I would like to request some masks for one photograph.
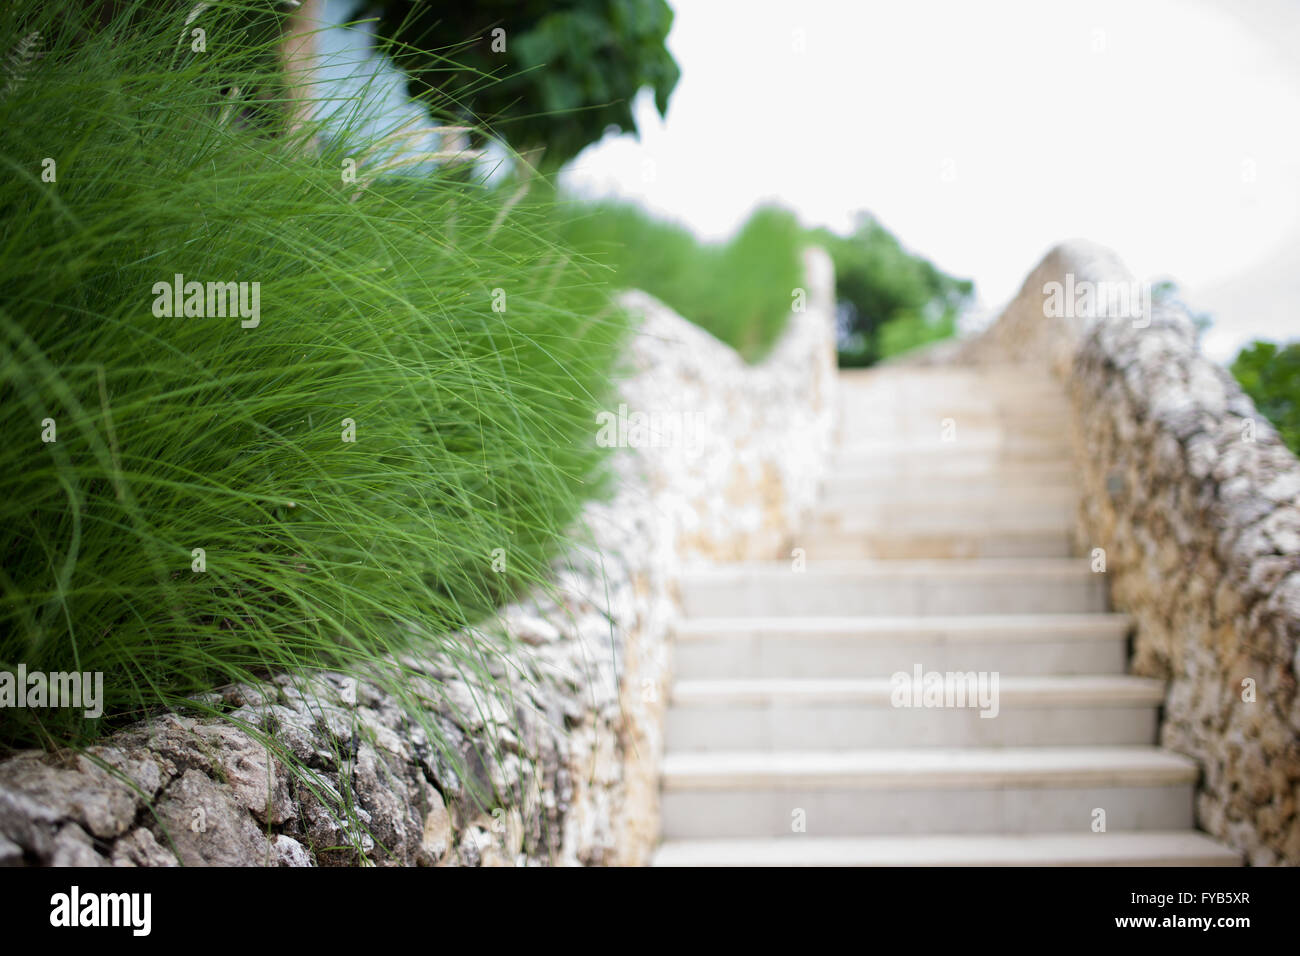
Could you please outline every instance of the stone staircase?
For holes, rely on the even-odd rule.
[[[684,615],[675,639],[675,683],[668,713],[662,780],[663,842],[654,862],[663,865],[1236,865],[1239,857],[1193,828],[1193,792],[1199,769],[1190,759],[1156,747],[1161,682],[1126,675],[1128,619],[1108,611],[1105,575],[1093,572],[1072,541],[1074,501],[1065,397],[1051,380],[1020,367],[974,369],[898,367],[841,374],[840,441],[819,507],[789,560],[718,567],[689,577],[682,584]],[[895,706],[893,674],[982,673],[987,694],[969,707]]]

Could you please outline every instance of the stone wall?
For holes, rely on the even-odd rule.
[[[777,556],[812,500],[831,441],[834,381],[833,281],[827,256],[808,255],[808,302],[764,364],[747,367],[734,352],[643,293],[628,294],[627,305],[644,319],[631,347],[621,409],[611,409],[618,486],[613,500],[588,506],[571,554],[558,564],[553,589],[503,611],[506,642],[489,634],[458,635],[464,655],[477,653],[506,692],[485,688],[462,659],[443,655],[407,662],[416,674],[409,689],[427,698],[417,721],[376,685],[334,675],[223,689],[226,719],[172,713],[141,723],[82,753],[20,753],[0,763],[0,863],[301,865],[370,863],[389,865],[639,864],[646,862],[658,837],[657,778],[677,575],[696,561]],[[251,730],[263,731],[307,770],[293,772]]]
[[[1081,499],[1079,538],[1086,551],[1104,547],[1114,605],[1136,619],[1133,671],[1169,680],[1161,733],[1163,745],[1197,759],[1204,771],[1196,802],[1199,826],[1243,852],[1252,864],[1300,863],[1300,695],[1300,464],[1228,372],[1199,354],[1193,324],[1180,306],[1157,303],[1148,315],[1102,318],[1044,316],[1047,282],[1129,282],[1133,278],[1110,252],[1088,244],[1072,243],[1049,252],[996,323],[962,349],[961,361],[1021,361],[1050,365],[1066,384],[1072,399]]]

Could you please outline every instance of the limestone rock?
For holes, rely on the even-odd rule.
[[[205,865],[232,866],[266,865],[269,854],[268,841],[238,797],[227,787],[218,784],[198,770],[188,769],[169,787],[155,808],[156,819],[150,828],[159,844],[173,846],[181,862],[187,866]]]
[[[272,841],[272,851],[274,864],[283,867],[310,867],[312,863],[309,853],[303,845],[289,836],[279,834]]]

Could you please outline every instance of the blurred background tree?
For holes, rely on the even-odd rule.
[[[485,0],[457,4],[380,0],[378,35],[393,41],[402,66],[413,77],[412,92],[439,91],[442,99],[472,125],[485,124],[521,153],[529,153],[547,169],[555,170],[609,130],[637,132],[631,104],[640,89],[651,88],[659,114],[664,115],[680,73],[665,43],[674,15],[665,0]]]
[[[823,228],[810,232],[811,241],[826,248],[835,264],[840,365],[846,367],[866,366],[921,345],[954,335],[957,317],[973,298],[973,282],[948,276],[927,260],[905,250],[894,235],[869,214],[862,213],[852,234],[841,236]]]
[[[1274,424],[1287,446],[1300,454],[1300,341],[1280,346],[1272,342],[1255,341],[1240,352],[1231,367],[1231,371],[1255,403],[1260,412]]]
[[[791,308],[793,290],[804,283],[801,252],[806,238],[796,216],[787,209],[770,205],[759,206],[737,232],[725,242],[702,242],[688,227],[661,219],[636,204],[615,200],[592,202],[577,200],[555,204],[553,210],[560,222],[558,232],[569,244],[611,271],[610,279],[619,287],[645,290],[738,351],[750,362],[762,359],[786,327]],[[535,190],[543,202],[550,201],[542,190]]]

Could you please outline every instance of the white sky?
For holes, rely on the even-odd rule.
[[[996,309],[1014,294],[1031,268],[1054,242],[1079,235],[1111,246],[1141,278],[1174,278],[1193,307],[1211,312],[1216,325],[1204,343],[1211,356],[1224,361],[1249,337],[1300,338],[1300,3],[1295,0],[1089,0],[1082,2],[931,0],[669,0],[677,13],[669,45],[683,72],[664,122],[646,97],[637,104],[642,137],[607,137],[577,158],[564,178],[582,194],[631,197],[713,239],[728,235],[760,201],[774,199],[796,210],[805,223],[847,228],[855,211],[870,210],[908,246],[953,274],[975,279],[983,305]]]

